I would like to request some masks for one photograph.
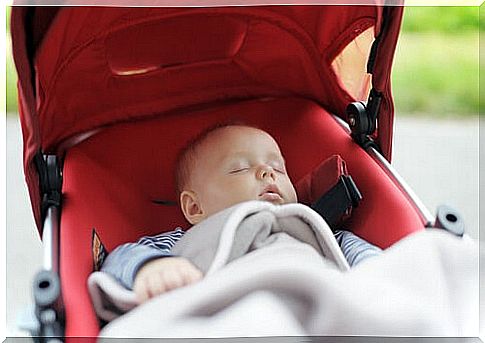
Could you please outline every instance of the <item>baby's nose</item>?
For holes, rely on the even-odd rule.
[[[269,177],[275,180],[276,176],[273,168],[267,165],[262,165],[258,168],[257,175],[258,179],[263,180]]]

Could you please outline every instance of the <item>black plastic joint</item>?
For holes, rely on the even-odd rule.
[[[348,121],[351,131],[352,138],[359,144],[361,144],[365,141],[369,131],[370,127],[369,119],[366,110],[366,106],[364,102],[353,102],[348,105],[346,110]]]
[[[60,159],[55,155],[47,155],[39,151],[36,155],[34,159],[37,169],[39,177],[39,182],[41,193],[41,208],[42,218],[44,220],[47,208],[53,206],[60,207],[62,196],[62,171]]]
[[[435,228],[443,229],[457,236],[462,237],[465,231],[465,224],[463,219],[459,212],[453,208],[445,205],[440,205],[437,210],[436,219],[434,227]]]
[[[55,272],[48,270],[42,270],[36,274],[34,281],[34,299],[38,309],[43,309],[51,307],[56,307],[59,300],[60,299],[61,289],[59,278]]]
[[[350,103],[347,107],[346,110],[348,121],[351,131],[352,138],[360,145],[365,148],[371,146],[379,150],[380,150],[376,143],[372,140],[371,136],[375,131],[377,127],[377,119],[382,99],[382,94],[374,89],[371,89],[367,103],[363,102],[364,101]]]
[[[373,134],[375,131],[377,127],[377,119],[380,107],[382,100],[382,93],[377,91],[373,88],[372,88],[370,92],[366,108],[366,111],[369,119],[370,125],[370,133],[368,134]]]
[[[58,274],[49,270],[42,270],[35,276],[33,293],[35,302],[35,312],[39,325],[39,330],[38,335],[40,339],[40,342],[63,342],[64,313],[62,301],[60,280]]]

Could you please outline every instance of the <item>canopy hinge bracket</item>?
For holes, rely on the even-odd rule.
[[[377,128],[377,120],[380,106],[382,99],[382,93],[375,90],[376,89],[371,89],[368,100],[367,102],[361,101],[353,102],[348,105],[346,110],[348,121],[351,131],[352,138],[360,145],[365,148],[372,146],[380,152],[379,148],[372,138],[373,135]]]
[[[62,171],[61,162],[58,156],[49,154],[43,154],[40,150],[35,156],[35,162],[39,176],[39,180],[41,195],[41,208],[42,220],[44,220],[47,209],[52,206],[60,208],[61,203],[62,185]]]

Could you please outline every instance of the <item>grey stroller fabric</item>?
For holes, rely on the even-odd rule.
[[[307,207],[297,204],[275,206],[268,203],[249,202],[224,211],[189,231],[174,248],[177,253],[188,258],[205,272],[205,278],[200,282],[156,297],[109,323],[100,333],[100,337],[232,337],[308,335],[473,336],[478,335],[478,248],[475,242],[465,239],[458,239],[443,231],[432,230],[411,235],[384,252],[382,256],[370,258],[350,271],[328,227],[321,218],[315,219]],[[103,307],[95,303],[104,298],[131,300],[136,305],[132,292],[124,290],[107,276],[99,273],[90,277],[90,289],[97,310]]]

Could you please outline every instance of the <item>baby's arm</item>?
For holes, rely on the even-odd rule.
[[[134,285],[135,277],[137,273],[142,266],[150,261],[161,258],[168,258],[171,256],[169,251],[164,251],[148,246],[135,243],[126,243],[118,247],[108,254],[100,270],[107,273],[112,276],[126,288],[132,290]]]
[[[152,297],[177,288],[189,285],[201,279],[203,275],[191,262],[184,258],[174,257],[166,257],[149,261],[141,267],[135,277],[133,289],[141,303]]]
[[[180,228],[173,231],[160,234],[156,236],[149,236],[143,237],[136,243],[127,243],[120,246],[113,250],[107,257],[102,266],[101,271],[105,272],[111,275],[121,283],[127,289],[134,290],[142,301],[168,290],[183,286],[198,280],[203,276],[197,268],[196,268],[187,260],[182,258],[174,257],[170,254],[170,250],[177,241],[182,237],[184,233]],[[160,285],[156,284],[160,281]]]
[[[376,246],[372,244],[357,236],[351,232],[342,230],[343,231],[337,230],[334,234],[337,241],[342,251],[348,262],[351,267],[356,265],[362,261],[368,258],[373,256],[377,256],[382,254],[382,250]]]

